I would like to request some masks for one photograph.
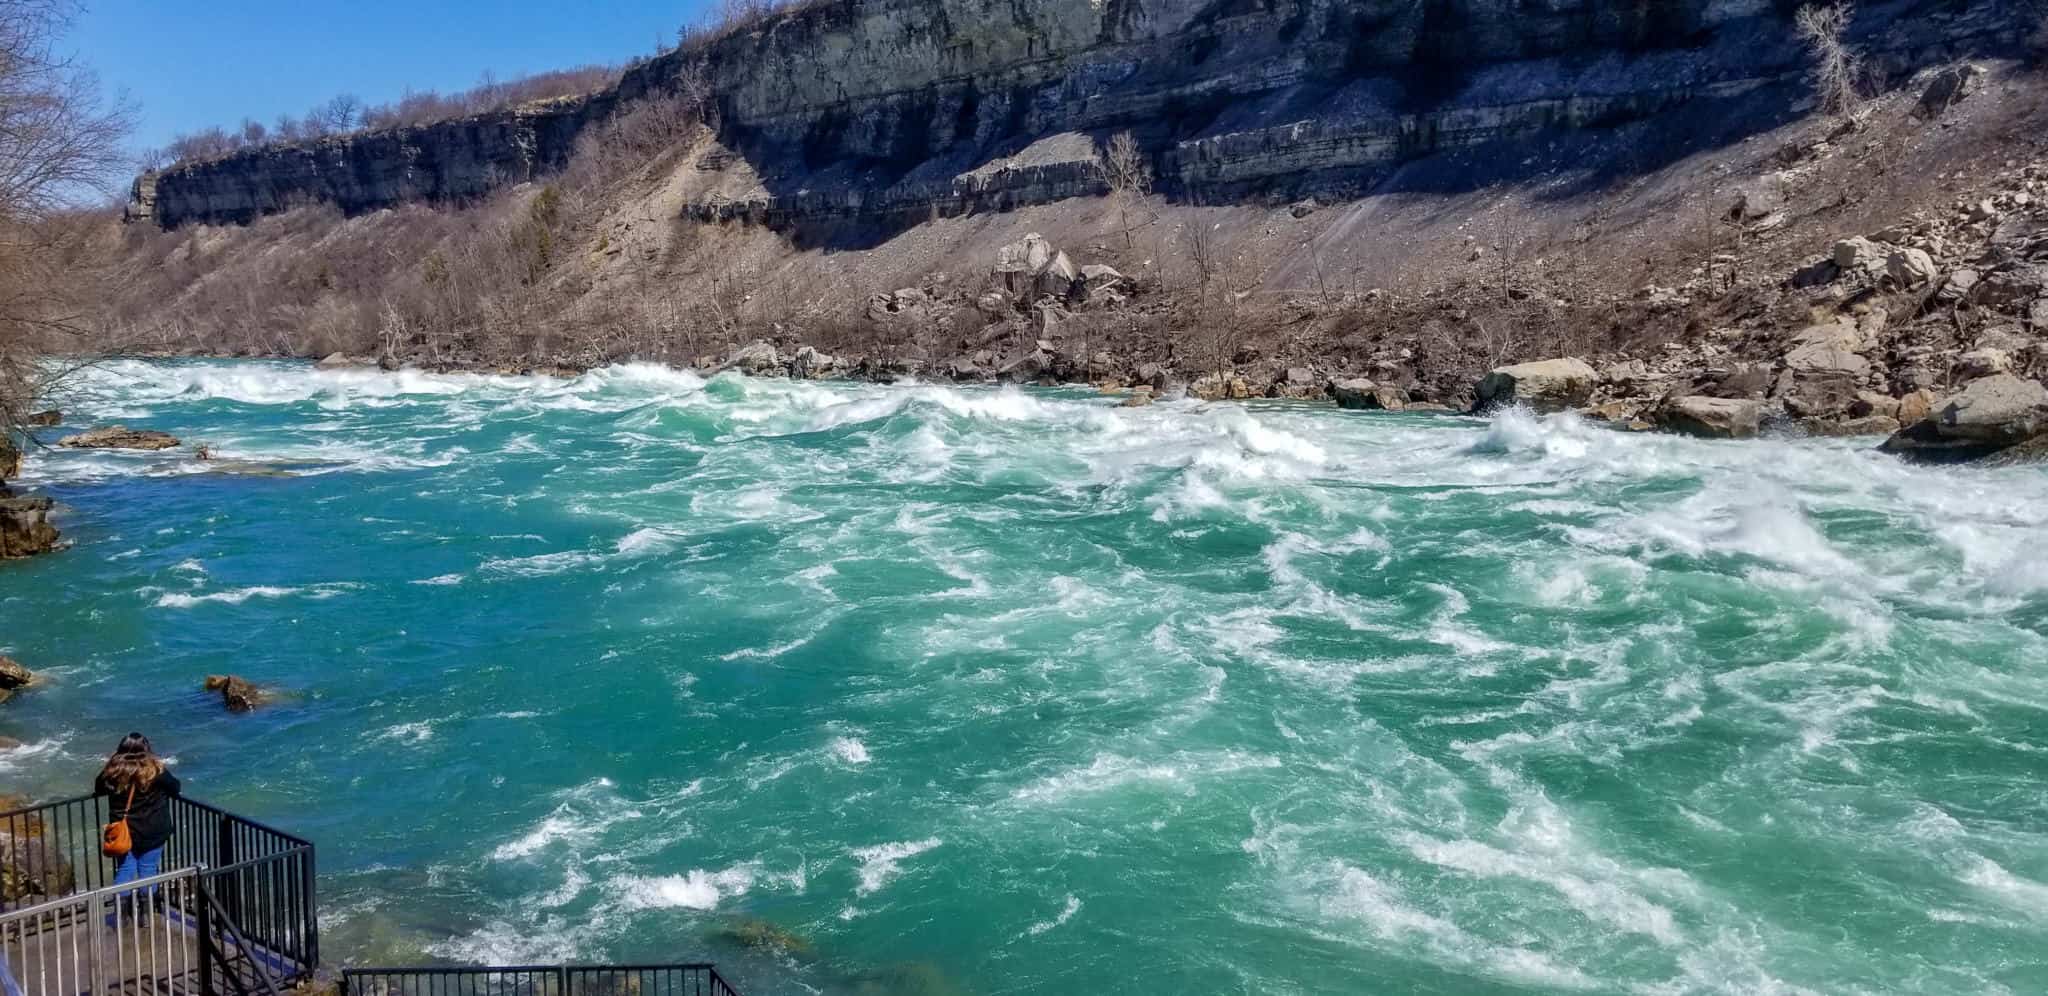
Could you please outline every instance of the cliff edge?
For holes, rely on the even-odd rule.
[[[709,90],[718,145],[695,165],[712,176],[686,210],[704,221],[741,219],[780,228],[833,219],[915,219],[1040,203],[1102,191],[1095,150],[1102,135],[1129,129],[1153,164],[1161,193],[1205,204],[1303,193],[1342,198],[1369,190],[1399,164],[1431,153],[1591,131],[1684,111],[1761,132],[1798,113],[1794,88],[1807,64],[1789,23],[1797,4],[1762,0],[1562,0],[1545,4],[1474,0],[820,0],[634,66],[612,90],[431,125],[352,134],[307,144],[266,146],[139,177],[128,215],[170,228],[193,222],[240,223],[311,200],[356,213],[413,201],[461,201],[562,166],[584,130],[633,98],[698,81]],[[1898,0],[1861,9],[1849,35],[1875,77],[1898,78],[1924,66],[2015,47],[2023,19],[2015,4]],[[1636,149],[1641,169],[1678,150]]]

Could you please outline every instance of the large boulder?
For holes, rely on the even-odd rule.
[[[1032,290],[1036,277],[1054,257],[1055,249],[1037,233],[1029,233],[1021,240],[999,248],[992,272],[994,277],[1010,294],[1023,294]]]
[[[1889,254],[1882,245],[1864,237],[1856,237],[1836,242],[1832,250],[1831,259],[1840,274],[1859,276],[1873,280],[1884,273]]]
[[[1082,278],[1080,270],[1063,251],[1058,251],[1046,265],[1034,276],[1033,287],[1036,295],[1063,300],[1071,296]]]
[[[1541,411],[1560,411],[1584,406],[1589,400],[1598,381],[1598,374],[1588,363],[1576,358],[1559,358],[1518,364],[1497,368],[1484,377],[1477,388],[1478,407],[1482,409],[1520,403]]]
[[[802,379],[816,379],[833,376],[839,371],[840,363],[835,356],[820,351],[806,344],[797,350],[790,367],[793,376]]]
[[[54,427],[60,425],[64,419],[61,411],[57,409],[48,409],[29,414],[25,420],[25,424],[30,427]]]
[[[1974,380],[1949,397],[1937,403],[1926,418],[1899,431],[1884,443],[1884,450],[1923,462],[1952,462],[1981,459],[2048,435],[2048,386],[2006,372]]]
[[[1919,99],[1915,112],[1919,116],[1931,119],[1941,115],[1952,106],[1978,90],[1987,73],[1982,67],[1968,63],[1959,63],[1937,70]]]
[[[1655,412],[1655,426],[1665,431],[1707,438],[1735,439],[1755,437],[1760,430],[1764,407],[1763,403],[1754,400],[1695,396],[1687,396],[1666,400]]]
[[[1862,399],[1862,378],[1839,370],[1814,370],[1808,371],[1788,370],[1780,379],[1774,390],[1775,396],[1791,415],[1808,418],[1825,418],[1838,417],[1849,413]]]
[[[315,363],[315,368],[319,370],[334,370],[379,367],[378,358],[367,356],[354,356],[338,351],[327,355]]]
[[[1012,356],[1001,364],[997,372],[1000,379],[1014,383],[1033,383],[1048,375],[1052,371],[1055,361],[1055,354],[1042,343],[1034,343],[1031,347]]]
[[[1905,248],[1892,253],[1886,260],[1886,275],[1898,288],[1913,288],[1932,283],[1940,276],[1940,270],[1928,252],[1917,248]]]
[[[20,558],[53,551],[59,547],[60,532],[47,521],[53,502],[47,497],[0,497],[0,560]]]
[[[1795,373],[1838,372],[1859,379],[1870,372],[1870,363],[1859,352],[1866,345],[1862,332],[1853,324],[1845,321],[1808,327],[1793,336],[1783,360],[1786,369]]]
[[[220,693],[224,705],[230,712],[245,713],[267,703],[270,697],[256,686],[241,677],[232,675],[208,675],[203,682],[203,691]]]
[[[1253,395],[1251,388],[1244,378],[1234,373],[1212,373],[1197,378],[1189,385],[1188,393],[1198,399],[1209,401],[1250,399]]]
[[[0,702],[6,701],[16,691],[29,686],[35,679],[33,673],[13,659],[0,655]]]
[[[1991,347],[1984,347],[1966,352],[1957,357],[1953,369],[1956,379],[1965,382],[1994,375],[2011,372],[2013,365],[2011,356],[2003,350]]]
[[[2019,313],[2026,313],[2035,301],[2048,297],[2048,262],[2023,262],[1999,267],[1987,273],[1971,289],[1969,297],[1972,304]]]
[[[176,437],[159,431],[131,429],[120,424],[65,437],[59,440],[59,446],[70,448],[130,449],[155,451],[181,446],[181,441]]]
[[[1407,407],[1408,399],[1407,392],[1389,385],[1382,385],[1368,379],[1358,378],[1331,382],[1328,389],[1343,409],[1401,411]]]
[[[722,370],[735,370],[753,376],[781,376],[785,371],[784,364],[775,346],[763,340],[757,340],[735,350],[718,369]]]

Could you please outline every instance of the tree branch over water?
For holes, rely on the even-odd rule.
[[[0,436],[13,434],[48,383],[37,356],[91,329],[91,288],[100,269],[89,249],[93,227],[82,222],[80,209],[109,190],[130,166],[123,144],[132,124],[132,109],[123,102],[104,97],[97,76],[58,50],[57,43],[80,10],[75,0],[0,0]]]

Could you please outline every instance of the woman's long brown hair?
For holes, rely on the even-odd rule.
[[[138,732],[126,735],[106,762],[100,776],[111,788],[124,792],[131,790],[140,791],[148,788],[164,770],[164,765],[155,755],[148,739]]]

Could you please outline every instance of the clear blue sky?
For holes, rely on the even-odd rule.
[[[140,109],[135,148],[161,146],[174,134],[216,125],[232,126],[248,116],[269,124],[281,113],[297,114],[338,93],[354,93],[372,104],[391,100],[408,88],[454,90],[471,87],[487,69],[502,79],[530,72],[653,54],[658,37],[671,43],[680,24],[697,17],[707,0],[510,0],[458,3],[429,0],[353,0],[325,4],[303,0],[207,0],[191,3],[85,0],[86,8],[66,47],[96,69],[109,90],[125,90]]]

